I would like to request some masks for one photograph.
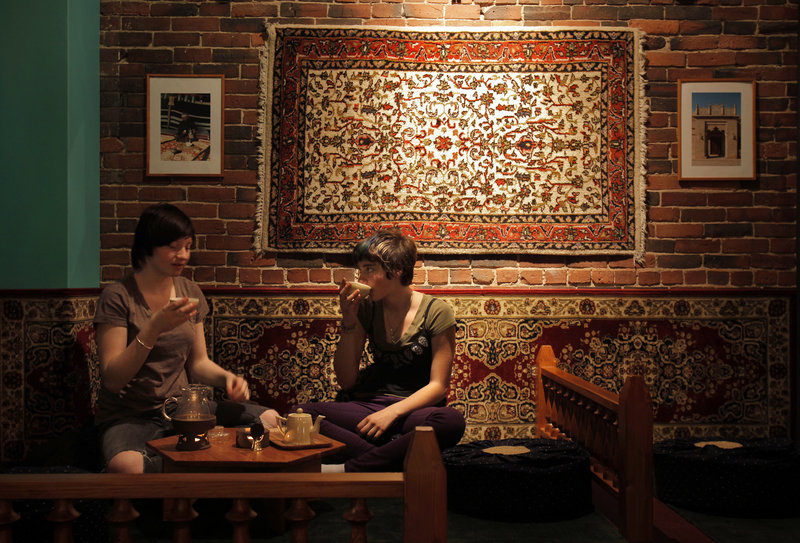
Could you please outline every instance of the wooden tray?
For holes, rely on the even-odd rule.
[[[269,436],[270,444],[278,448],[289,450],[294,450],[320,448],[326,448],[332,446],[333,441],[327,437],[318,435],[312,438],[312,443],[305,445],[298,445],[285,442],[283,434],[277,429],[270,429]]]

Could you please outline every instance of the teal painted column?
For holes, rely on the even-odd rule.
[[[5,16],[0,24],[0,106],[4,125],[0,135],[0,265],[0,289],[93,287],[99,285],[99,0],[42,0],[30,3],[12,3],[5,7]]]

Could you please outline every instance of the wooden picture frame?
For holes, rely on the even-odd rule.
[[[756,178],[756,109],[755,105],[756,91],[755,81],[751,79],[694,79],[678,81],[678,171],[680,180],[752,180]]]
[[[166,75],[148,74],[147,82],[147,175],[194,176],[221,176],[223,171],[224,144],[223,123],[224,101],[224,75]]]

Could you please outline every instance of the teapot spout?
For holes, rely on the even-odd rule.
[[[319,430],[321,421],[326,418],[325,417],[324,415],[318,415],[311,430],[311,436],[315,436],[319,435]]]

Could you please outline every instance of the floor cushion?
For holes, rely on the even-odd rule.
[[[451,510],[479,518],[519,522],[564,520],[584,515],[592,511],[589,454],[577,444],[567,440],[539,439],[505,439],[501,440],[481,440],[462,444],[444,451],[443,460],[447,471],[448,489],[448,503]]]
[[[724,516],[747,517],[785,517],[800,515],[800,449],[788,439],[774,438],[747,439],[734,441],[720,438],[665,440],[654,445],[655,494],[661,501],[694,511]]]

